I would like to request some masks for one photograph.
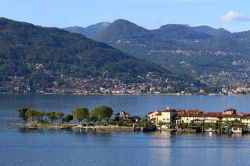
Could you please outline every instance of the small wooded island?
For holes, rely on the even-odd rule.
[[[91,112],[87,107],[77,108],[73,109],[70,113],[66,115],[61,112],[44,112],[36,110],[26,107],[24,107],[18,110],[19,118],[25,123],[16,125],[26,127],[29,129],[48,128],[70,129],[73,128],[87,129],[91,129],[101,131],[127,131],[144,130],[142,131],[150,130],[154,130],[155,128],[154,124],[150,121],[146,117],[142,119],[138,116],[134,116],[130,117],[130,114],[123,111],[119,113],[115,114],[115,118],[112,118],[113,112],[113,108],[106,106],[101,106],[94,108]]]
[[[213,132],[221,134],[235,134],[233,133],[242,134],[249,133],[250,129],[250,114],[246,113],[239,113],[234,109],[230,108],[222,112],[205,112],[195,109],[187,110],[176,110],[172,108],[167,108],[163,110],[158,110],[150,112],[144,117],[137,116],[130,116],[130,114],[124,111],[117,113],[113,116],[113,109],[108,106],[99,106],[90,111],[85,107],[73,109],[69,114],[65,115],[61,112],[44,112],[25,107],[18,109],[19,117],[24,123],[16,125],[28,128],[29,129],[50,128],[61,129],[81,129],[101,131],[154,131],[158,130],[162,131],[179,132],[195,132],[199,133],[208,132]]]

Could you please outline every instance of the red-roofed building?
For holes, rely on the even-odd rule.
[[[192,114],[199,114],[203,113],[203,111],[196,109],[190,109],[192,110],[188,110],[187,113]]]
[[[178,110],[177,112],[178,116],[180,116],[186,114],[186,111],[184,110]]]
[[[130,118],[132,119],[131,120],[135,121],[136,122],[140,121],[141,119],[142,118],[138,116],[134,116]]]

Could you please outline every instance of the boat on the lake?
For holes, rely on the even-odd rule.
[[[73,128],[69,126],[63,126],[59,128],[61,129],[65,129],[65,130]]]
[[[204,131],[207,132],[211,132],[216,131],[212,129],[214,128],[205,128]]]
[[[29,130],[36,130],[40,129],[36,126],[30,126],[26,128]]]
[[[243,129],[242,126],[233,126],[230,131],[232,134],[242,134],[243,133]]]

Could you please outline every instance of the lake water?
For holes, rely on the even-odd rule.
[[[8,123],[13,123],[18,121],[17,116],[17,109],[23,106],[27,106],[45,111],[59,111],[67,113],[73,108],[82,106],[86,106],[90,109],[96,106],[103,105],[108,105],[112,107],[115,112],[121,111],[125,111],[129,112],[133,115],[146,115],[147,112],[169,106],[178,109],[187,109],[194,108],[201,109],[205,111],[222,111],[227,108],[235,108],[240,112],[249,112],[250,97],[244,96],[237,97],[217,96],[73,96],[69,95],[61,96],[38,96],[16,95],[0,95],[0,165],[8,165],[12,166],[19,165],[31,165],[29,166],[52,165],[103,165],[107,166],[118,165],[190,165],[249,165],[250,145],[250,135],[241,136],[237,135],[227,136],[220,136],[208,134],[204,135],[200,134],[181,134],[171,135],[165,132],[140,133],[129,133],[108,132],[102,133],[78,131],[67,131],[45,130],[28,131],[20,128],[9,126]]]

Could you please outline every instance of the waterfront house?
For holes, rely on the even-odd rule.
[[[115,113],[116,118],[118,118],[124,120],[128,120],[130,116],[130,114],[124,111],[123,111],[121,112],[120,112],[116,114]]]
[[[222,122],[233,121],[238,121],[240,122],[242,117],[244,116],[241,114],[237,114],[237,111],[235,109],[229,108],[231,109],[228,109],[222,112],[221,116],[221,120]]]
[[[241,118],[241,123],[248,126],[249,128],[250,126],[250,115],[246,115]]]
[[[175,109],[169,108],[167,108],[161,111],[156,111],[148,113],[148,118],[152,123],[157,124],[161,122],[164,123],[170,123],[174,122],[174,117],[177,116],[177,113]]]
[[[207,123],[218,123],[216,122],[221,121],[221,112],[206,112],[208,113],[204,113],[204,122]]]
[[[219,121],[220,121],[221,117],[221,112],[205,112],[198,110],[191,110],[187,111],[183,110],[179,110],[178,112],[177,110],[178,116],[179,118],[178,123],[215,123]]]
[[[136,116],[131,117],[131,120],[135,122],[137,122],[141,120],[141,117],[140,117],[136,115]]]
[[[176,123],[197,123],[204,122],[204,116],[203,111],[197,110],[189,110],[187,111],[183,110],[179,110],[178,112],[177,110],[178,117],[179,117]]]
[[[224,114],[220,117],[222,117],[222,122],[235,121],[239,121],[240,122],[242,117],[244,117],[242,115],[238,114]]]
[[[241,114],[237,114],[234,112],[232,112],[236,114],[223,113],[217,112],[212,112],[202,113],[204,112],[190,113],[187,112],[183,114],[179,114],[180,119],[180,123],[215,123],[221,121],[221,122],[236,121],[240,121],[243,116]],[[246,121],[248,120],[243,120]]]
[[[179,115],[180,119],[180,123],[197,123],[204,122],[204,115],[203,113],[195,114],[186,113],[184,114]]]
[[[160,111],[152,111],[154,112],[149,112],[147,116],[148,117],[148,121],[149,120],[153,123],[155,124],[161,121],[162,119],[162,115]]]
[[[234,109],[228,109],[222,112],[204,112],[200,110],[187,110],[189,111],[181,110],[176,111],[173,109],[169,109],[169,108],[162,111],[156,111],[148,113],[148,119],[152,122],[156,124],[160,123],[158,122],[163,122],[167,123],[174,122],[177,124],[181,124],[183,123],[187,124],[194,123],[211,123],[215,124],[216,123],[237,122],[242,124],[243,125],[248,125],[250,128],[250,114],[240,113],[236,113],[238,112]],[[177,117],[174,116],[177,115]]]

